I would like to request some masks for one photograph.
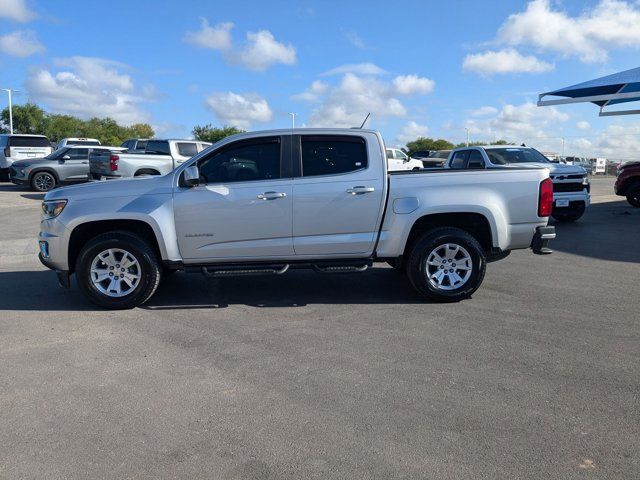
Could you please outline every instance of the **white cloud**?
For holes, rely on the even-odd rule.
[[[290,44],[286,45],[277,41],[274,37],[272,33],[267,30],[260,30],[259,32],[247,32],[247,43],[240,53],[238,60],[248,68],[257,71],[263,71],[275,64],[281,63],[287,65],[292,65],[296,63],[296,49]]]
[[[141,109],[141,104],[150,100],[143,91],[138,92],[130,76],[120,71],[129,67],[118,62],[97,58],[79,56],[55,60],[54,64],[60,70],[56,73],[43,68],[30,70],[25,83],[30,99],[43,104],[52,112],[75,115],[82,118],[99,117],[110,117],[119,122],[126,124],[149,121],[150,115]]]
[[[373,119],[389,117],[403,117],[407,115],[407,110],[398,97],[403,94],[418,93],[429,93],[430,80],[416,77],[417,80],[405,80],[414,76],[398,77],[392,81],[384,81],[373,75],[357,75],[353,73],[346,73],[338,84],[328,88],[325,94],[321,96],[321,102],[318,108],[313,111],[309,122],[311,126],[334,127],[353,127],[361,124],[367,113],[371,113]],[[428,80],[426,86],[424,80]]]
[[[201,18],[201,28],[197,31],[188,31],[183,38],[187,42],[203,48],[221,51],[225,51],[230,49],[232,45],[231,32],[234,24],[230,22],[219,23],[212,27],[206,18]]]
[[[214,92],[205,99],[206,106],[224,123],[244,129],[250,129],[252,122],[266,122],[271,120],[272,116],[272,112],[266,100],[255,93],[238,94],[233,92]]]
[[[36,14],[28,8],[26,0],[0,0],[0,18],[6,18],[24,23],[36,18]]]
[[[421,125],[414,121],[410,121],[404,126],[400,132],[397,137],[397,141],[401,144],[405,145],[409,142],[421,137],[425,137],[428,133],[428,127],[425,125]]]
[[[469,128],[470,134],[479,140],[492,141],[499,139],[503,139],[517,143],[539,143],[541,138],[556,135],[560,125],[570,119],[569,115],[553,107],[541,108],[530,102],[519,105],[506,104],[492,116],[480,119],[468,119],[460,129]]]
[[[582,130],[586,130],[590,129],[591,126],[589,122],[585,121],[578,121],[576,125],[578,129]]]
[[[537,73],[551,70],[555,67],[551,64],[540,60],[534,56],[530,55],[524,56],[512,48],[508,48],[497,51],[488,51],[476,54],[470,54],[466,56],[463,62],[463,69],[475,72],[485,76],[490,76],[494,74],[521,73]]]
[[[478,117],[497,114],[498,110],[494,107],[490,106],[483,106],[470,112],[471,116]]]
[[[8,55],[20,57],[26,57],[37,53],[41,53],[45,51],[45,47],[39,42],[34,31],[30,30],[25,30],[23,31],[17,31],[4,35],[0,36],[0,51]]]
[[[530,46],[541,51],[554,52],[566,56],[577,56],[584,62],[606,61],[609,50],[616,47],[640,47],[640,5],[636,2],[630,2],[618,0],[602,0],[593,7],[585,9],[580,15],[572,17],[566,12],[553,8],[550,0],[534,0],[529,2],[525,11],[510,15],[498,32],[497,41],[503,44],[515,46]]]
[[[355,32],[353,31],[345,31],[344,34],[347,39],[351,44],[357,48],[361,49],[365,49],[365,44],[361,37]]]
[[[261,30],[257,32],[247,32],[245,44],[241,46],[234,46],[231,33],[234,24],[230,22],[219,23],[211,27],[206,18],[201,18],[201,28],[196,31],[187,31],[184,37],[185,41],[199,47],[222,52],[226,61],[231,64],[239,64],[256,71],[263,71],[273,65],[278,64],[292,65],[296,63],[296,49],[290,44],[286,45],[277,41],[271,32],[267,30]]]
[[[351,64],[347,64],[339,66],[323,73],[322,76],[326,76],[341,75],[348,73],[359,75],[370,75],[374,76],[381,75],[387,73],[385,70],[372,63],[366,62],[368,63]]]
[[[407,95],[419,93],[422,94],[431,93],[435,87],[435,83],[433,80],[423,77],[419,77],[416,75],[406,75],[402,76],[398,76],[392,81],[399,95]]]
[[[321,95],[325,93],[329,87],[328,84],[319,80],[315,80],[308,89],[303,92],[296,94],[291,97],[293,100],[300,101],[317,101]]]

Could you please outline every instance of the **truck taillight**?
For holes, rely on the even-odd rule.
[[[119,156],[117,155],[111,155],[110,158],[110,170],[113,171],[117,171],[118,169]]]
[[[541,217],[547,217],[551,215],[553,207],[553,183],[551,179],[547,178],[540,183],[539,193],[538,216]]]
[[[4,156],[7,157],[11,157],[11,150],[9,146],[8,146],[4,148]]]

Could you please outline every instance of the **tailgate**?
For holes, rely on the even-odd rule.
[[[52,150],[50,147],[11,147],[11,157],[15,160],[21,159],[36,158],[41,158],[46,156],[50,154]]]
[[[90,177],[95,178],[99,178],[102,176],[109,176],[115,174],[111,169],[110,159],[112,154],[116,154],[119,152],[113,152],[108,150],[104,150],[93,150],[90,155],[89,162],[89,167]]]

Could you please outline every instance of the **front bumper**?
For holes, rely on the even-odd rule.
[[[578,202],[584,203],[585,208],[590,205],[590,195],[585,189],[581,192],[554,192],[554,207],[558,207],[562,208]]]
[[[59,285],[64,288],[70,288],[70,275],[69,271],[56,269],[54,265],[44,257],[42,251],[38,255],[39,259],[44,266],[52,270],[56,273]]]
[[[535,254],[544,255],[553,253],[552,251],[548,246],[549,241],[556,238],[555,227],[553,226],[542,226],[536,228],[536,232],[533,239],[531,244],[531,248]]]

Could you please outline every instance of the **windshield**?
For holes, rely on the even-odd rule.
[[[546,157],[536,150],[532,148],[526,148],[512,147],[514,148],[484,149],[491,162],[495,165],[504,165],[516,163],[551,163]]]

